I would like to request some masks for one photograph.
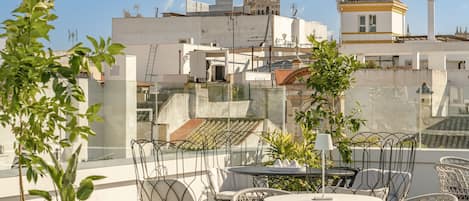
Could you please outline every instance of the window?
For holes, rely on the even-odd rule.
[[[366,17],[364,16],[359,16],[359,32],[366,32]]]
[[[376,32],[376,15],[369,15],[369,32]]]

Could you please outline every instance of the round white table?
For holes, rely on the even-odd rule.
[[[321,200],[323,194],[319,193],[311,193],[307,194],[292,194],[273,196],[265,198],[264,201],[322,201],[324,200]],[[384,201],[379,198],[370,196],[361,195],[347,194],[343,194],[328,193],[324,194],[326,198],[332,198],[332,200],[327,200],[330,201]],[[317,198],[315,199],[313,200],[313,198]]]

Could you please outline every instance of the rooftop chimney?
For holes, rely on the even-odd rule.
[[[432,41],[436,40],[435,35],[435,0],[428,0],[428,36],[427,36],[429,41],[430,40]]]

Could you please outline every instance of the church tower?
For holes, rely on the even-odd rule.
[[[252,15],[267,15],[271,14],[276,15],[280,15],[280,0],[244,0],[244,4],[245,12],[249,13]]]
[[[404,36],[406,33],[406,22],[405,18],[408,7],[400,0],[337,0],[337,4],[341,22],[341,40],[342,44],[355,44],[378,43],[393,43],[396,36]]]

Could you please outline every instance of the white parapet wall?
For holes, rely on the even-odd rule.
[[[101,175],[106,176],[106,179],[96,182],[96,190],[89,201],[104,201],[108,200],[119,201],[137,201],[137,192],[135,183],[134,166],[128,159],[126,162],[109,160],[109,161],[90,162],[83,166],[85,169],[78,170],[78,179],[91,175]],[[469,154],[469,150],[432,149],[417,149],[416,153],[415,170],[414,169],[412,184],[410,188],[409,196],[412,196],[429,193],[439,192],[439,180],[434,167],[442,156],[450,156],[467,157]],[[0,201],[9,201],[18,200],[18,179],[11,170],[12,176],[5,176],[5,172],[0,172],[0,185],[2,189],[0,192]],[[51,182],[45,178],[35,185],[27,184],[25,189],[32,189],[36,188],[48,190],[52,190]],[[175,174],[175,160],[170,160],[165,164],[168,164],[169,174]],[[193,167],[195,159],[188,158],[185,162],[187,173],[194,170],[186,167]],[[219,159],[219,164],[223,164],[224,156],[220,155]],[[31,198],[27,200],[41,200]],[[377,155],[380,150],[375,150]],[[202,170],[207,167],[201,167]]]
[[[135,169],[131,159],[121,159],[119,160],[113,160],[88,162],[80,164],[80,168],[77,173],[77,181],[91,175],[101,175],[107,178],[95,182],[95,190],[88,201],[138,201],[137,193]],[[207,163],[201,163],[200,155],[196,158],[189,156],[182,161],[177,162],[174,155],[167,155],[164,163],[169,177],[182,177],[182,173],[189,177],[195,171],[201,171],[200,177],[204,177],[204,171],[214,167],[223,168],[226,158],[225,154],[211,155]],[[0,171],[0,185],[2,189],[0,192],[0,201],[19,200],[19,189],[17,173],[14,169],[9,171]],[[39,189],[49,191],[53,191],[52,183],[49,178],[43,178],[36,184],[26,183],[25,186],[26,191],[32,189]],[[29,196],[27,200],[41,201],[41,199]],[[190,185],[208,185],[208,183],[196,182]],[[152,165],[157,164],[149,162],[148,169],[155,169]],[[23,178],[26,182],[26,177]]]

